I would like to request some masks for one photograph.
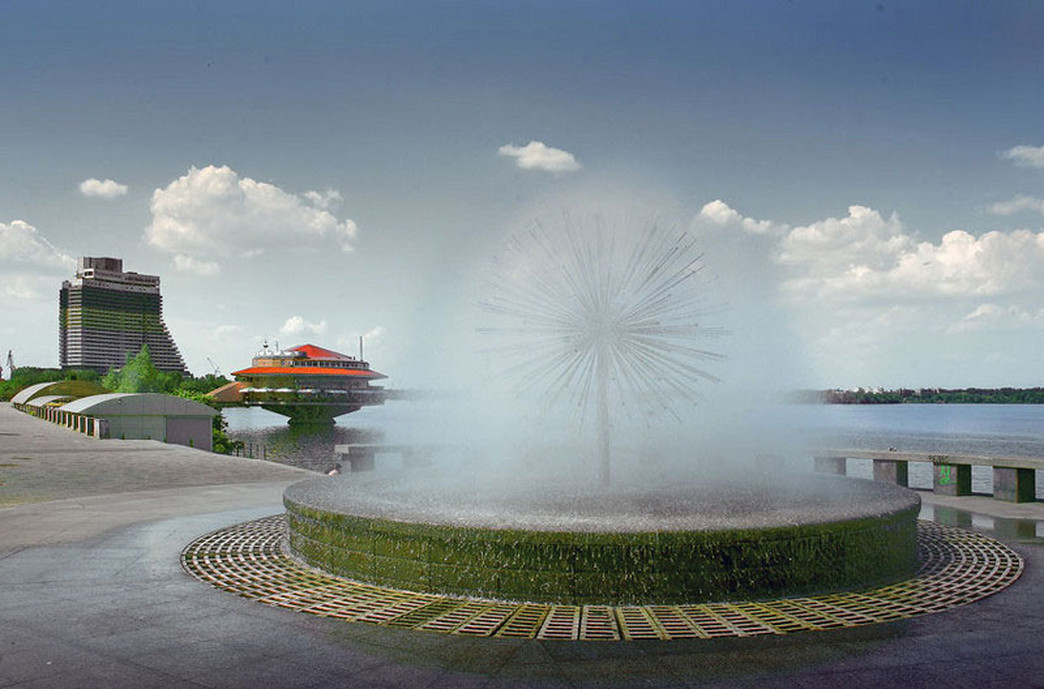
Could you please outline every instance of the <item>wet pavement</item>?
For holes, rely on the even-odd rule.
[[[307,472],[150,443],[145,453],[109,452],[97,443],[0,405],[0,435],[0,452],[1,464],[19,464],[8,456],[24,456],[66,476],[59,501],[25,502],[12,487],[27,484],[1,478],[0,499],[24,502],[0,510],[0,687],[676,687],[699,686],[734,687],[1044,687],[1044,549],[1031,528],[995,534],[1026,558],[1024,577],[1002,593],[962,608],[888,625],[767,637],[663,642],[566,642],[466,638],[340,622],[262,605],[201,584],[180,568],[179,551],[197,536],[227,525],[279,512],[281,489]],[[997,524],[1013,519],[1029,524],[1044,517],[1044,505],[994,506],[973,501],[959,504],[997,512]],[[91,477],[100,471],[124,471],[131,479],[126,490],[108,493],[113,477]],[[73,438],[95,444],[69,453]],[[14,443],[18,438],[32,438],[32,446]],[[6,466],[2,478],[18,470]]]

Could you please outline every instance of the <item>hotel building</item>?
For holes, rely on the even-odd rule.
[[[128,354],[135,355],[147,343],[153,364],[160,370],[187,372],[183,359],[162,318],[162,299],[159,288],[160,277],[122,271],[122,259],[103,257],[80,257],[78,261],[75,280],[63,282],[59,297],[59,356],[61,369],[88,368],[105,374],[109,369],[123,367]]]

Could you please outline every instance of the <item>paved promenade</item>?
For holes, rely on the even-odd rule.
[[[889,625],[785,636],[672,642],[580,643],[460,638],[340,622],[264,606],[206,586],[181,571],[180,548],[199,535],[230,524],[281,511],[282,488],[312,473],[254,460],[223,457],[149,441],[97,441],[0,406],[0,588],[0,687],[840,687],[1044,687],[1044,549],[1039,538],[1000,537],[1026,558],[1026,573],[1012,588],[974,605]],[[1003,516],[1031,518],[1044,516],[1039,504]],[[982,509],[1004,510],[983,499]]]

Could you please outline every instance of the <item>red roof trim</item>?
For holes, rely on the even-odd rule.
[[[308,359],[324,359],[347,360],[355,360],[354,358],[347,355],[310,344],[304,344],[292,348],[288,351],[299,351],[304,353]]]

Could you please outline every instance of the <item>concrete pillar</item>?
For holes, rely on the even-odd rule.
[[[938,494],[956,496],[966,496],[971,494],[971,465],[933,463],[933,491]]]
[[[1026,468],[1013,468],[994,466],[993,471],[993,497],[998,500],[1019,503],[1035,501],[1035,470]]]
[[[845,457],[814,457],[814,467],[816,472],[826,473],[840,475],[846,475],[847,469],[847,461]]]
[[[883,459],[873,459],[873,477],[875,481],[886,482],[905,487],[908,487],[908,461]]]

